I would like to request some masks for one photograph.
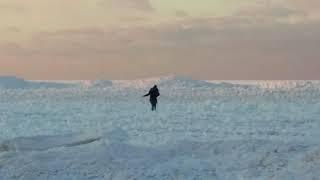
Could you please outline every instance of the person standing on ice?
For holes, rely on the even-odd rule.
[[[158,85],[153,85],[155,86],[148,91],[150,92],[142,97],[145,97],[150,96],[150,101],[152,108],[152,109],[150,110],[155,111],[157,107],[157,101],[158,103],[157,99],[160,95],[159,90],[157,86]]]

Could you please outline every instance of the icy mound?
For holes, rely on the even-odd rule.
[[[96,80],[92,81],[82,81],[81,83],[84,87],[89,88],[100,88],[111,87],[113,84],[114,83],[110,80]]]
[[[17,89],[36,88],[63,88],[70,87],[73,85],[66,83],[49,82],[33,81],[27,81],[23,79],[12,76],[4,76],[0,77],[0,89]]]
[[[160,86],[167,87],[175,87],[194,88],[209,87],[213,87],[214,85],[214,84],[204,81],[199,80],[195,80],[187,77],[181,76],[170,76],[166,77],[160,78],[158,83]]]
[[[200,80],[196,80],[188,77],[175,75],[171,75],[173,76],[165,76],[161,77],[144,79],[138,80],[124,81],[126,80],[120,81],[113,81],[114,85],[119,87],[132,88],[142,89],[149,88],[156,84],[157,85],[162,88],[179,88],[177,89],[185,88],[189,89],[194,88],[226,88],[243,87],[247,87],[250,85],[231,84],[233,83],[223,82],[212,82]]]
[[[271,90],[283,90],[287,91],[292,90],[320,90],[320,81],[256,81],[257,85],[261,88]]]
[[[25,80],[14,77],[8,76],[2,76],[4,77],[0,77],[0,88],[23,88],[28,86],[29,85]]]
[[[219,179],[223,180],[232,179],[286,179],[290,180],[307,179],[318,179],[319,175],[319,145],[317,144],[302,142],[290,142],[263,140],[236,140],[205,142],[182,141],[174,143],[153,147],[141,146],[124,142],[114,142],[108,143],[106,139],[102,138],[95,141],[87,141],[79,140],[86,143],[79,143],[67,135],[66,138],[58,137],[56,139],[43,137],[43,148],[30,151],[20,152],[9,152],[5,153],[0,156],[0,179],[12,180],[21,179],[30,180],[42,179],[65,180],[74,179],[93,180],[112,179],[117,180],[136,179],[147,180],[151,179],[158,180],[185,179],[185,180],[200,179]],[[34,146],[37,147],[42,138],[30,139],[34,141]],[[118,133],[121,137],[123,132]],[[48,142],[47,147],[44,142]]]

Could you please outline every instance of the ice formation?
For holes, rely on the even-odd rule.
[[[283,180],[318,179],[320,175],[320,89],[320,81],[203,81],[177,76],[163,77],[129,81],[97,81],[51,82],[27,81],[11,77],[0,78],[0,180],[103,180],[110,179],[117,180],[143,179],[167,180],[210,179],[227,180],[244,179],[248,180],[267,179]],[[140,97],[154,85],[158,83],[161,93],[158,112],[150,112],[148,100]]]

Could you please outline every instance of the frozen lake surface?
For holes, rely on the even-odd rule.
[[[0,180],[135,180],[145,180],[149,179],[170,180],[206,179],[211,180],[233,180],[242,179],[246,180],[269,179],[283,180],[320,179],[320,81],[199,81],[177,76],[130,81],[72,81],[50,82],[28,81],[10,77],[0,77]],[[158,111],[151,113],[148,98],[141,98],[154,84],[158,84],[161,94]]]

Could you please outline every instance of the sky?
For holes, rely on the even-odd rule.
[[[11,0],[0,0],[0,75],[13,75],[28,79],[65,80],[94,79],[135,79],[176,74],[193,77],[199,79],[222,80],[293,80],[320,79],[320,0],[160,0]]]

